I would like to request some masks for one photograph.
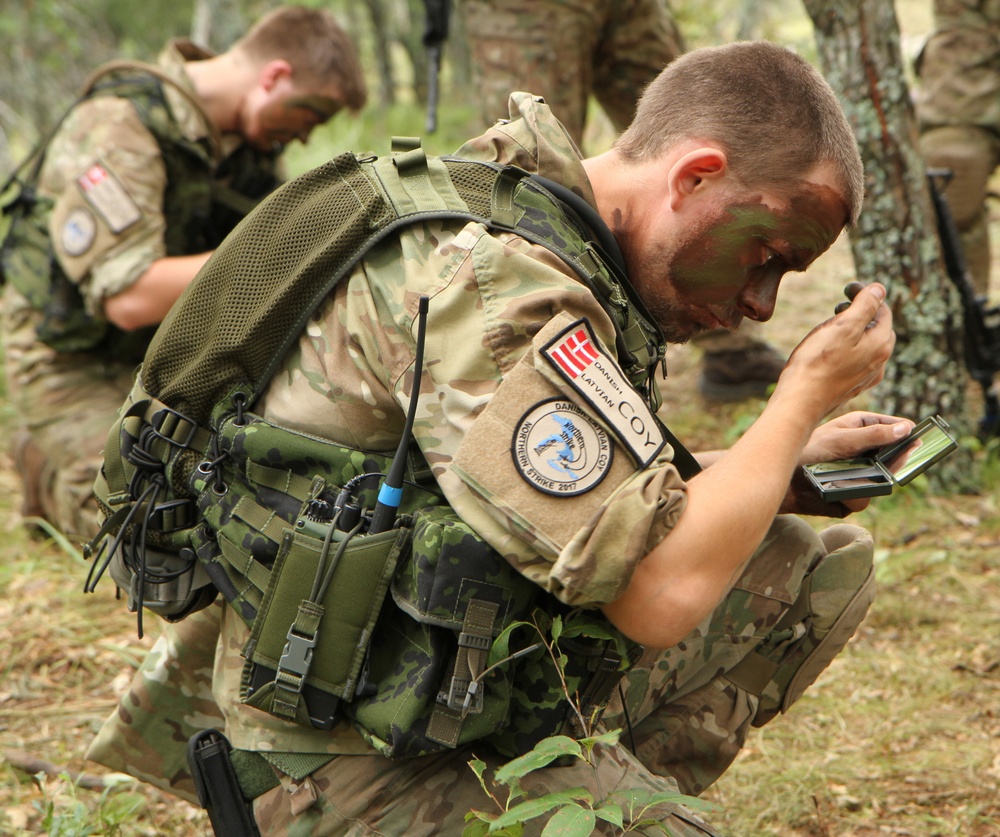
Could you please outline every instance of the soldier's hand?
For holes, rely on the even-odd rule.
[[[865,411],[854,411],[838,417],[822,424],[814,431],[802,452],[799,463],[803,465],[852,458],[894,443],[906,436],[915,425],[910,419]]]
[[[817,423],[835,408],[881,381],[895,342],[891,311],[885,303],[885,287],[876,283],[858,289],[848,308],[813,330],[793,351],[771,397],[794,398]]]

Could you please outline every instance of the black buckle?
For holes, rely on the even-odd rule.
[[[178,447],[188,448],[193,440],[198,428],[197,424],[182,414],[168,407],[163,407],[152,415],[149,421],[149,425],[155,435],[167,442]],[[177,430],[187,424],[186,438],[180,442],[176,437]]]

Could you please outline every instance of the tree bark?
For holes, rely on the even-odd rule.
[[[814,26],[822,71],[838,94],[857,137],[865,167],[866,197],[861,219],[850,236],[858,279],[863,282],[879,281],[887,286],[898,341],[884,381],[873,392],[874,409],[918,420],[937,412],[963,434],[971,429],[966,394],[969,380],[964,363],[961,308],[958,296],[944,268],[925,173],[925,165],[918,149],[918,129],[901,58],[898,24],[893,4],[884,0],[802,0]]]

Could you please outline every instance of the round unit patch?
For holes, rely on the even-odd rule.
[[[516,427],[512,443],[512,450],[515,467],[524,480],[540,491],[558,496],[572,496],[584,493],[598,485],[610,469],[613,451],[609,435],[597,425],[574,402],[556,398],[542,402],[531,408],[522,418]]]
[[[87,208],[79,207],[71,210],[67,216],[63,225],[60,240],[61,246],[66,254],[73,257],[82,255],[90,249],[96,237],[96,221],[92,213]]]

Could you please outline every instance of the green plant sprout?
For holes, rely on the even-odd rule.
[[[488,786],[485,761],[474,757],[469,763],[487,797],[494,803],[497,813],[473,810],[466,814],[462,837],[522,837],[526,822],[550,814],[541,837],[590,837],[599,820],[614,826],[616,834],[626,834],[657,827],[666,836],[673,832],[661,821],[656,809],[665,804],[682,805],[696,810],[707,811],[717,809],[714,804],[674,791],[656,791],[643,788],[617,790],[604,795],[596,771],[596,749],[600,746],[615,746],[619,742],[621,729],[598,731],[596,717],[586,717],[582,711],[578,694],[571,694],[565,675],[567,657],[559,648],[559,639],[581,636],[597,639],[612,639],[612,635],[577,611],[564,623],[560,616],[550,617],[536,610],[531,621],[511,624],[495,641],[488,667],[478,679],[482,679],[493,668],[542,646],[556,665],[563,690],[583,734],[578,737],[555,735],[543,739],[530,751],[502,765],[493,772],[492,785],[507,787],[506,800]],[[529,798],[520,782],[532,772],[549,766],[558,761],[584,761],[594,769],[598,792],[597,797],[589,790],[581,787]],[[508,654],[510,632],[525,626],[538,634],[539,642],[513,655]]]

